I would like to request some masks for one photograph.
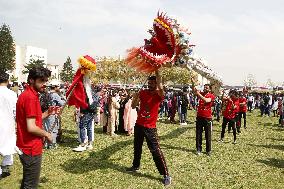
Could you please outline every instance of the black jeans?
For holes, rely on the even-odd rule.
[[[248,104],[248,111],[252,112],[252,108],[253,102],[252,101],[248,101],[247,106]]]
[[[241,126],[241,120],[243,117],[244,121],[244,128],[246,128],[246,112],[239,112],[238,116],[239,114],[238,119],[239,117],[238,124],[237,126],[240,128]]]
[[[224,117],[223,116],[222,130],[221,135],[221,139],[225,138],[224,137],[225,132],[227,124],[229,125],[227,126],[233,129],[234,141],[236,140],[236,126],[235,124],[236,120],[234,119],[228,119]]]
[[[283,120],[283,115],[281,115],[283,114],[279,115],[279,124],[283,125],[282,124]]]
[[[162,152],[160,148],[159,142],[157,134],[157,129],[155,128],[147,128],[136,124],[134,128],[134,154],[133,167],[138,168],[140,167],[140,163],[142,151],[143,141],[144,143],[144,136],[146,139],[146,141],[149,149],[152,154],[153,159],[160,174],[163,175],[169,175],[165,159]]]
[[[38,186],[40,176],[42,157],[42,155],[33,156],[24,154],[23,154],[19,156],[20,158],[20,160],[23,166],[23,178],[21,184],[21,189],[36,189]]]
[[[202,150],[202,136],[203,130],[205,131],[206,147],[206,152],[211,152],[211,138],[212,120],[210,119],[203,118],[201,117],[197,117],[196,120],[196,147],[197,151],[201,152]]]

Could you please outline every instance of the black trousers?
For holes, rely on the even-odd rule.
[[[222,130],[221,135],[221,139],[225,138],[224,137],[225,132],[227,124],[228,124],[228,127],[233,129],[234,141],[236,140],[236,120],[234,119],[228,119],[224,117],[223,116]]]
[[[204,118],[200,117],[197,117],[196,120],[196,147],[197,151],[202,151],[202,136],[203,130],[205,131],[206,147],[206,152],[211,152],[211,137],[212,121],[213,120]]]
[[[36,189],[38,186],[40,176],[42,157],[42,155],[33,156],[24,154],[23,154],[19,156],[20,158],[20,160],[23,166],[23,178],[21,184],[21,189]]]
[[[253,102],[252,101],[248,101],[247,106],[248,104],[248,111],[252,112],[252,108]]]
[[[279,115],[279,124],[283,125],[282,124],[283,120],[283,115],[281,115],[283,114]]]
[[[243,122],[241,120],[243,117],[244,121],[244,128],[246,128],[246,112],[239,112],[238,117],[238,125],[236,126],[241,127],[241,123]]]
[[[163,175],[169,175],[168,170],[165,159],[161,150],[160,147],[156,128],[147,128],[136,124],[134,128],[134,154],[133,167],[138,168],[140,167],[140,163],[142,151],[143,142],[145,137],[149,149],[152,154],[153,159],[160,174]]]

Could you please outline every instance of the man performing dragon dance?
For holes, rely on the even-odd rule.
[[[139,170],[140,166],[140,162],[144,138],[146,138],[147,143],[160,174],[164,176],[163,181],[164,185],[171,185],[171,178],[169,175],[165,159],[161,150],[157,134],[156,123],[158,116],[158,111],[159,105],[163,98],[163,89],[160,76],[158,70],[162,67],[168,67],[177,66],[186,68],[189,70],[193,69],[216,85],[221,86],[221,80],[214,72],[203,64],[201,60],[193,57],[192,48],[194,45],[189,44],[189,38],[190,33],[179,25],[176,19],[171,18],[162,13],[159,12],[153,23],[153,28],[149,30],[151,37],[149,40],[145,39],[145,44],[141,47],[134,47],[128,51],[128,54],[126,60],[126,64],[139,72],[151,74],[154,71],[156,76],[148,77],[148,89],[141,91],[135,95],[132,105],[133,109],[140,104],[140,108],[138,114],[138,118],[135,126],[134,135],[134,158],[132,166],[128,171],[135,172]]]

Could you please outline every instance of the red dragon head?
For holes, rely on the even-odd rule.
[[[159,12],[153,23],[153,28],[148,31],[152,36],[150,39],[144,39],[145,43],[144,46],[140,47],[139,48],[135,47],[129,50],[128,51],[128,55],[126,59],[126,63],[131,67],[132,67],[138,71],[146,73],[150,73],[158,69],[166,64],[170,62],[174,62],[176,56],[180,51],[178,39],[179,37],[177,31],[178,26],[176,20],[170,18],[164,14]]]

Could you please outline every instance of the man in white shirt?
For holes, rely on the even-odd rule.
[[[251,112],[252,112],[252,109],[254,101],[254,97],[251,93],[248,97],[248,111]]]
[[[2,72],[1,74],[0,72],[0,155],[3,156],[3,160],[0,169],[0,179],[6,177],[10,175],[9,166],[13,165],[13,155],[16,151],[15,152],[16,147],[16,143],[15,120],[15,113],[16,107],[17,97],[16,93],[11,90],[7,89],[8,84],[9,76],[8,74]]]

